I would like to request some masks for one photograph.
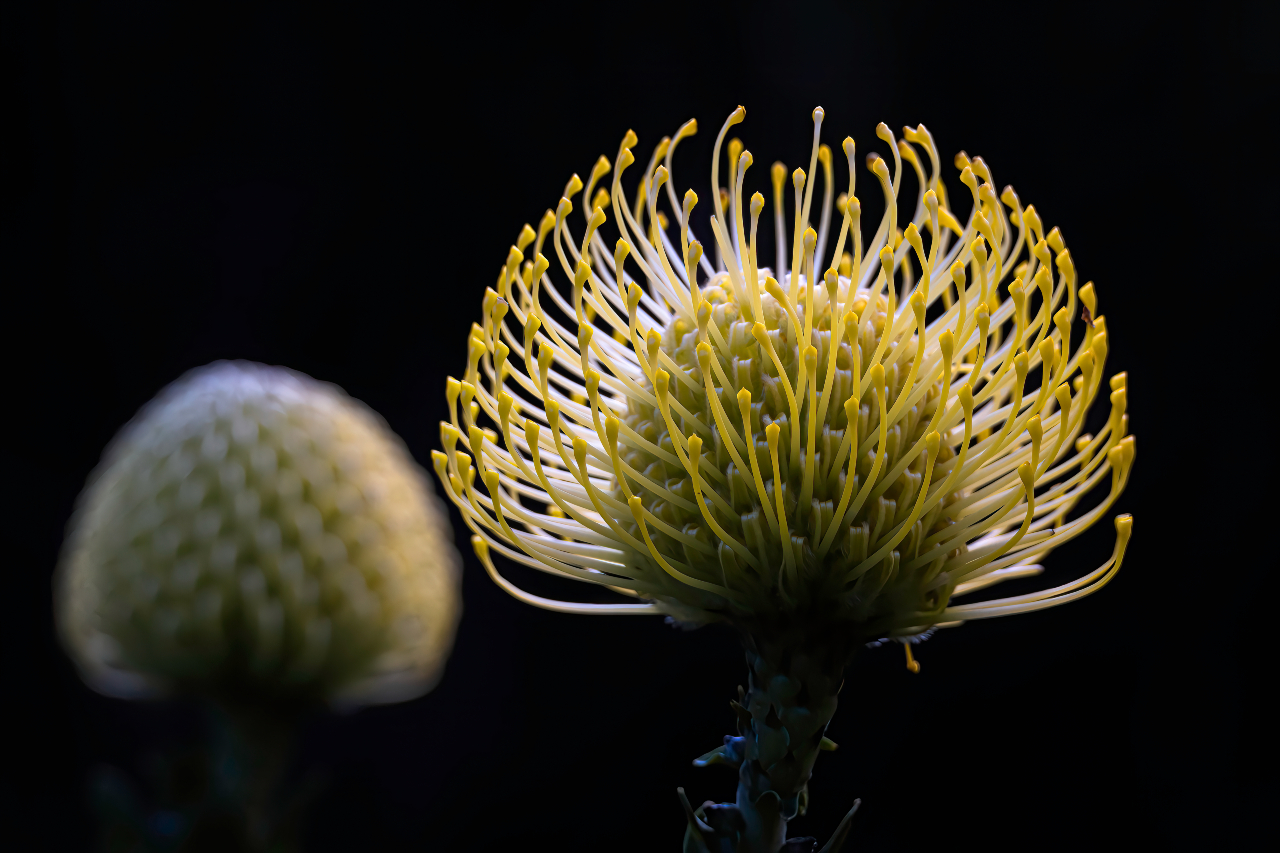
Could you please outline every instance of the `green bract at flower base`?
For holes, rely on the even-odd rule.
[[[601,157],[585,186],[576,174],[536,230],[524,225],[472,329],[465,377],[447,382],[450,417],[433,458],[437,473],[474,532],[473,545],[491,576],[513,596],[537,606],[571,613],[665,614],[681,624],[729,623],[743,635],[752,683],[736,704],[739,735],[698,761],[739,768],[737,802],[688,810],[687,850],[775,851],[783,848],[787,821],[803,811],[809,779],[849,659],[866,643],[894,638],[906,645],[909,668],[920,671],[908,644],[940,626],[1059,605],[1096,591],[1118,572],[1133,520],[1119,516],[1115,552],[1101,567],[1070,584],[1012,598],[959,605],[953,599],[1007,579],[1038,574],[1041,558],[1100,519],[1124,488],[1135,456],[1127,429],[1125,373],[1110,379],[1111,416],[1096,437],[1082,433],[1086,413],[1102,386],[1108,336],[1092,282],[1081,287],[1059,230],[1044,231],[1039,215],[1009,187],[997,196],[989,166],[960,152],[955,161],[973,202],[964,225],[950,209],[934,141],[922,124],[897,140],[883,123],[876,132],[892,151],[893,167],[873,152],[865,161],[887,208],[869,243],[863,247],[853,139],[843,140],[849,188],[836,199],[831,150],[819,142],[823,110],[815,110],[810,175],[822,164],[825,188],[818,230],[809,226],[815,185],[801,168],[792,174],[794,220],[787,239],[785,166],[772,167],[776,264],[762,267],[756,245],[764,197],[743,198],[744,175],[754,159],[736,138],[728,143],[729,188],[720,188],[720,158],[726,132],[746,116],[739,106],[717,136],[712,162],[714,266],[690,228],[695,192],[678,201],[671,176],[674,148],[697,129],[693,120],[657,144],[630,203],[620,187],[637,138],[628,131],[613,164]],[[533,597],[500,576],[491,553],[555,575],[596,583],[637,599],[636,604],[580,604]],[[899,229],[899,190],[905,160],[921,187],[910,221]],[[1097,506],[1072,518],[1078,500],[1110,476],[1110,494]],[[580,239],[571,236],[568,219],[577,193],[591,200]],[[548,238],[570,287],[560,292],[543,253]],[[610,249],[601,234],[610,208],[620,237]],[[830,249],[832,203],[842,218]],[[590,192],[612,170],[611,188]],[[1077,312],[1084,332],[1071,340]]]

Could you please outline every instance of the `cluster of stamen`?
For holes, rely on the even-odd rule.
[[[1119,517],[1117,550],[1101,568],[1066,586],[995,602],[953,606],[951,597],[1041,570],[1036,560],[1095,522],[1121,492],[1132,462],[1124,373],[1110,379],[1112,415],[1096,437],[1083,432],[1085,412],[1100,389],[1107,343],[1092,284],[1080,286],[1058,229],[1045,233],[1037,214],[1008,187],[998,196],[982,158],[955,158],[974,205],[964,225],[950,210],[933,139],[922,124],[897,140],[883,123],[876,134],[892,147],[894,168],[874,153],[865,160],[885,199],[886,212],[863,252],[853,139],[844,139],[849,190],[835,199],[831,150],[819,142],[823,111],[815,110],[810,175],[822,164],[826,184],[818,230],[808,224],[815,185],[801,168],[792,173],[795,212],[790,241],[784,216],[786,169],[772,168],[777,260],[762,268],[756,245],[764,197],[744,198],[743,182],[753,156],[736,139],[729,141],[730,186],[720,188],[719,167],[725,132],[746,115],[740,107],[719,131],[712,164],[714,263],[691,233],[692,189],[678,202],[671,179],[674,148],[697,129],[692,121],[658,144],[630,204],[620,185],[637,139],[629,131],[613,164],[602,156],[585,184],[573,175],[556,211],[520,233],[472,331],[465,379],[448,381],[451,420],[444,425],[435,469],[475,535],[472,542],[490,574],[512,594],[542,607],[575,612],[666,613],[694,621],[835,620],[870,636],[911,634],[929,625],[1050,606],[1098,589],[1117,571],[1132,521]],[[524,593],[497,572],[490,550],[537,569],[606,586],[646,603],[607,605],[559,603]],[[921,191],[905,230],[897,222],[903,160],[914,169]],[[1068,512],[1110,472],[1112,492],[1098,506],[1068,521]],[[577,193],[591,200],[581,241],[570,238],[568,220]],[[552,282],[543,249],[548,239],[571,286],[567,300]],[[610,208],[620,236],[610,250],[600,233]],[[1078,302],[1084,307],[1083,337],[1070,347]],[[841,216],[834,248],[828,246],[833,207]],[[657,206],[664,189],[675,226]],[[590,194],[611,170],[612,186]]]

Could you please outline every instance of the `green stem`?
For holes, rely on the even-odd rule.
[[[776,853],[783,849],[807,849],[808,840],[787,845],[787,823],[805,810],[808,784],[819,751],[833,746],[823,735],[838,706],[837,698],[851,651],[845,643],[816,644],[797,635],[770,632],[743,635],[749,672],[749,690],[740,692],[740,701],[733,704],[738,717],[738,738],[725,738],[725,745],[694,762],[699,765],[722,763],[738,767],[739,783],[734,804],[707,804],[694,815],[685,845],[687,853],[731,851],[735,853]]]

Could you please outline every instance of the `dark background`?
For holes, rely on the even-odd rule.
[[[1135,513],[1135,535],[1122,573],[1104,592],[1068,607],[946,631],[917,650],[924,672],[910,676],[896,648],[865,653],[855,664],[829,734],[842,748],[818,762],[811,811],[792,831],[826,837],[856,795],[864,798],[849,849],[876,852],[980,843],[988,849],[1231,849],[1268,825],[1276,809],[1274,706],[1262,703],[1270,675],[1262,634],[1273,612],[1262,571],[1276,560],[1243,552],[1269,537],[1248,515],[1248,481],[1269,466],[1252,435],[1261,391],[1235,402],[1233,383],[1254,380],[1247,330],[1262,284],[1241,228],[1262,226],[1274,243],[1275,201],[1231,202],[1267,163],[1263,92],[1274,92],[1267,28],[1249,8],[1219,2],[1197,12],[1120,4],[647,4],[567,14],[483,4],[54,2],[9,6],[4,23],[3,221],[5,378],[4,511],[10,542],[3,587],[4,707],[0,843],[13,849],[92,850],[95,828],[86,781],[105,764],[144,784],[148,757],[199,737],[190,709],[105,700],[83,687],[53,637],[49,582],[73,501],[108,440],[146,400],[186,370],[223,357],[283,364],[339,385],[383,414],[424,464],[437,439],[445,375],[463,369],[466,331],[521,225],[554,206],[566,181],[635,128],[642,164],[658,138],[696,116],[702,129],[677,155],[677,191],[694,185],[708,206],[706,165],[718,125],[739,102],[749,110],[737,132],[757,157],[747,183],[767,192],[768,162],[807,166],[811,109],[826,108],[825,140],[888,153],[873,127],[927,123],[947,160],[960,148],[981,156],[1065,235],[1082,280],[1096,280],[1113,341],[1108,371],[1129,371],[1131,427],[1140,440],[1136,474],[1115,510]],[[674,788],[684,784],[694,802],[732,797],[731,773],[689,765],[732,727],[727,701],[746,674],[734,637],[714,628],[683,634],[655,619],[574,617],[537,611],[504,596],[466,553],[465,616],[445,679],[433,694],[411,703],[307,723],[301,765],[328,769],[329,783],[307,819],[307,850],[675,849],[684,827]],[[1067,578],[1106,559],[1114,531],[1109,524],[1051,557],[1049,579]],[[860,172],[859,195],[878,211],[867,173]]]

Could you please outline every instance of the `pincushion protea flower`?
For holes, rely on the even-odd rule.
[[[458,560],[437,501],[405,448],[378,416],[334,387],[289,370],[246,363],[221,362],[191,372],[160,393],[115,439],[85,491],[73,520],[57,581],[59,626],[66,646],[89,684],[107,694],[130,698],[170,692],[265,702],[323,699],[340,706],[393,702],[419,695],[435,685],[451,647],[460,609]]]
[[[785,166],[772,167],[776,264],[765,267],[757,247],[764,197],[743,195],[744,176],[754,160],[737,139],[728,142],[729,186],[721,188],[720,161],[725,134],[746,115],[739,106],[716,138],[711,171],[714,266],[689,225],[697,194],[675,195],[671,165],[677,144],[697,131],[692,120],[655,147],[632,200],[621,189],[637,138],[628,131],[612,164],[602,156],[585,184],[574,174],[555,211],[520,232],[471,332],[465,376],[447,383],[450,417],[433,458],[437,473],[475,535],[472,543],[490,575],[513,596],[540,607],[574,613],[665,614],[684,623],[728,622],[744,634],[752,685],[735,705],[740,733],[697,763],[727,763],[740,769],[737,802],[688,811],[691,849],[778,850],[788,821],[803,809],[810,775],[851,652],[872,640],[917,638],[937,626],[1055,606],[1098,590],[1118,572],[1132,520],[1120,515],[1116,550],[1102,566],[1071,583],[1011,598],[963,604],[953,600],[1000,581],[1041,572],[1038,560],[1100,519],[1124,487],[1133,462],[1123,372],[1102,383],[1108,336],[1092,282],[1081,287],[1062,237],[1009,187],[999,194],[982,158],[955,157],[973,206],[963,225],[949,207],[936,146],[923,124],[896,139],[883,123],[876,129],[893,158],[865,157],[887,208],[868,243],[863,244],[853,139],[844,139],[849,189],[836,200],[833,155],[819,140],[824,111],[816,109],[810,168],[790,175],[793,212],[788,230]],[[557,576],[599,584],[638,600],[635,604],[572,604],[528,595],[499,574],[492,553]],[[899,193],[905,160],[921,187],[905,229],[899,229]],[[1099,393],[1110,393],[1111,416],[1095,437],[1083,432],[1086,413]],[[1078,500],[1110,477],[1110,493],[1097,506],[1072,517]],[[823,167],[824,189],[818,230],[810,225],[817,163]],[[581,192],[586,227],[573,235],[569,217]],[[602,233],[610,211],[619,236],[610,248]],[[557,288],[551,267],[560,268],[569,283]],[[832,245],[832,201],[841,219]]]

